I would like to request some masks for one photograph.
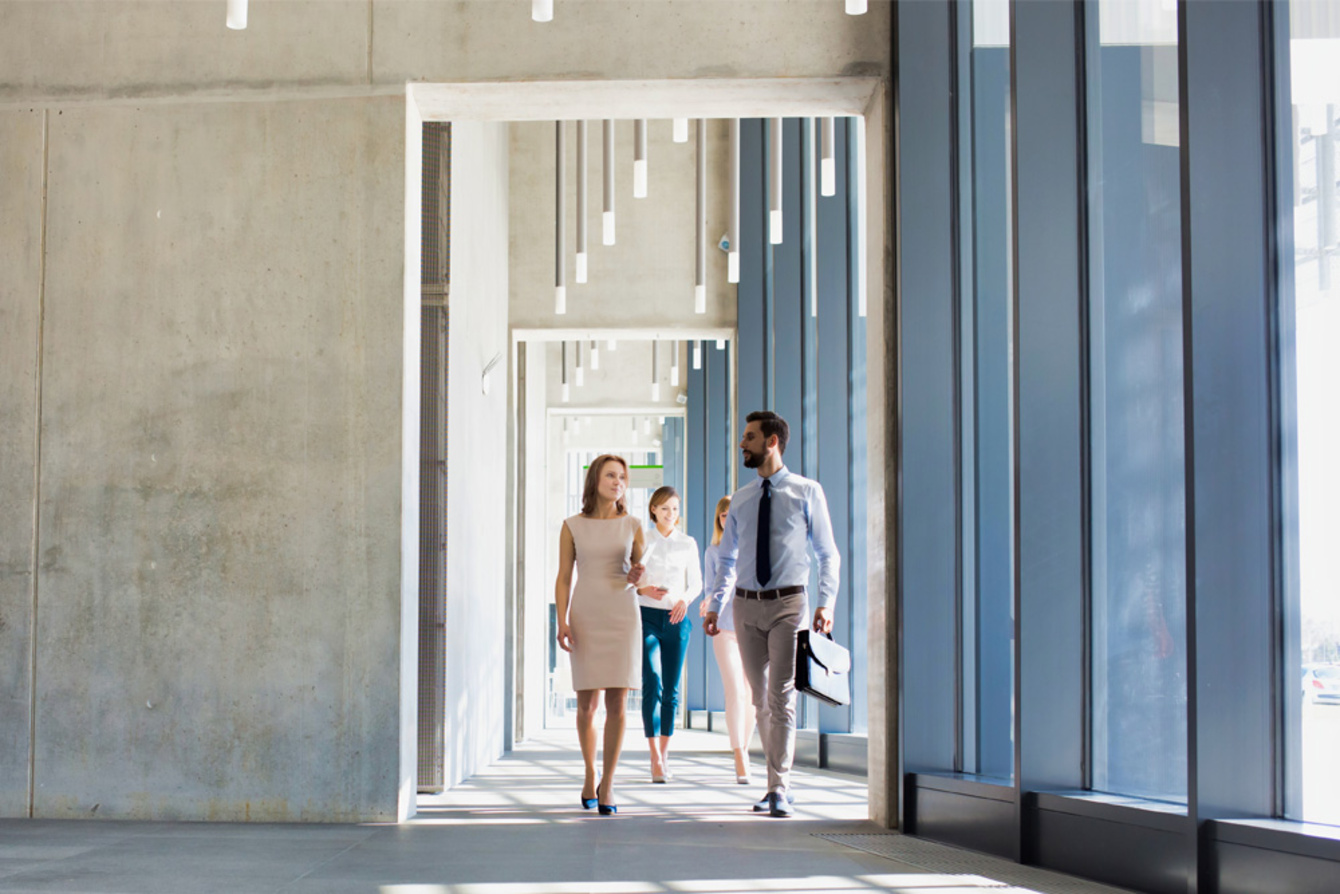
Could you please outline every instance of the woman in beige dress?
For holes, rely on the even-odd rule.
[[[628,689],[640,686],[641,626],[637,595],[630,580],[640,577],[643,542],[641,522],[628,514],[624,498],[628,487],[628,466],[621,457],[606,454],[591,462],[585,481],[581,513],[564,520],[560,536],[560,557],[555,593],[559,646],[571,654],[571,670],[578,703],[577,728],[586,771],[580,800],[586,810],[598,805],[601,816],[618,812],[612,797],[614,778],[625,734]],[[603,776],[597,784],[595,769],[596,746],[595,715],[603,689],[605,709]],[[573,567],[578,573],[573,586]]]

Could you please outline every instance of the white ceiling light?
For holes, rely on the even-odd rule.
[[[227,0],[226,11],[226,27],[233,30],[243,30],[247,28],[248,10],[248,0]]]
[[[860,15],[867,13],[868,0],[845,0],[845,10],[848,15]]]
[[[650,434],[651,430],[651,421],[650,417],[644,417],[643,422],[643,434]]]
[[[576,353],[575,362],[575,385],[580,388],[584,386],[584,370],[582,358],[582,341],[578,340],[575,344]]]
[[[636,119],[634,125],[633,198],[645,198],[647,194],[648,169],[647,152],[647,119]]]
[[[603,195],[602,232],[604,245],[611,246],[615,244],[615,210],[614,187],[614,122],[607,118],[603,123]]]
[[[673,141],[676,143],[684,143],[688,142],[689,137],[688,118],[673,118]]]
[[[702,344],[701,340],[694,340],[693,344],[692,363],[693,370],[700,370],[702,362]]]
[[[587,284],[588,266],[587,237],[587,175],[588,153],[588,122],[584,119],[577,122],[577,178],[576,229],[575,279],[578,284]]]
[[[740,122],[737,117],[730,120],[730,195],[731,209],[729,221],[728,246],[728,264],[727,279],[728,283],[738,283],[740,278],[740,255],[739,242],[740,220]]]
[[[657,403],[660,399],[659,366],[659,343],[656,341],[652,341],[652,367],[651,400]]]
[[[629,421],[631,422],[632,438],[634,442],[637,442],[639,436],[638,431],[637,422],[636,418],[633,418]]]
[[[570,388],[567,377],[567,343],[565,341],[561,343],[561,401],[565,403],[570,400]]]
[[[769,197],[769,240],[771,244],[781,244],[783,240],[782,195],[783,186],[782,165],[782,150],[783,126],[781,118],[771,118],[769,122],[769,178],[770,182]]]
[[[569,426],[569,421],[567,417],[564,416],[562,430],[562,439],[564,443],[568,442],[570,437]]]
[[[677,341],[672,341],[671,346],[672,351],[671,370],[671,379],[670,383],[671,387],[678,387],[680,383],[679,350]]]
[[[531,16],[533,21],[543,23],[552,21],[554,12],[554,4],[553,0],[532,0],[532,7]],[[849,8],[852,0],[848,0]]]
[[[565,162],[565,122],[557,121],[555,129],[555,299],[554,314],[559,315],[566,314],[565,223],[565,195],[564,184]]]
[[[696,210],[696,257],[694,299],[694,313],[701,314],[706,312],[706,264],[707,244],[706,211],[707,178],[706,119],[697,119],[697,153]]]
[[[608,339],[606,344],[607,350],[612,351],[617,350],[617,341],[614,339]]]
[[[599,369],[599,359],[598,342],[591,339],[589,349],[589,362],[591,370],[595,371]]]
[[[824,117],[822,121],[821,152],[821,194],[827,198],[836,195],[835,135],[835,117]]]
[[[717,350],[723,350],[725,347],[725,339],[718,338],[715,345]]]

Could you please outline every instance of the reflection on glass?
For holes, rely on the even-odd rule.
[[[1301,714],[1293,713],[1292,736],[1301,737],[1301,756],[1301,802],[1287,805],[1290,817],[1340,825],[1340,620],[1340,422],[1335,393],[1340,377],[1340,247],[1338,240],[1337,145],[1340,140],[1340,0],[1301,2],[1290,3],[1290,45],[1294,239],[1293,304],[1296,389],[1298,604],[1301,667],[1285,668],[1286,691],[1301,692]]]
[[[1176,5],[1158,0],[1102,0],[1090,20],[1087,56],[1090,195],[1090,410],[1092,514],[1091,785],[1096,790],[1184,802],[1187,790],[1186,762],[1185,523],[1177,34]]]
[[[973,0],[967,79],[971,86],[961,111],[961,131],[970,136],[962,173],[969,185],[963,191],[967,206],[959,216],[972,227],[964,236],[971,249],[965,261],[962,318],[964,576],[962,648],[961,770],[1007,780],[1013,777],[1013,545],[1012,282],[1010,80],[1008,0]]]

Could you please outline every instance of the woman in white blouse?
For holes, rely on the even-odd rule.
[[[732,578],[727,585],[727,596],[722,605],[718,620],[719,634],[711,639],[723,684],[727,730],[734,758],[737,783],[750,784],[750,770],[748,746],[754,732],[755,716],[752,703],[752,693],[744,673],[733,621],[733,608],[734,582]],[[709,586],[714,585],[718,569],[718,550],[732,497],[728,495],[721,498],[716,506],[711,544],[704,549],[705,580]],[[700,609],[700,615],[706,612],[706,599]]]
[[[647,534],[642,560],[645,570],[638,589],[643,641],[642,696],[642,716],[650,753],[652,781],[657,784],[669,781],[668,752],[679,702],[680,683],[693,624],[685,621],[688,605],[703,591],[697,541],[676,528],[680,512],[680,498],[673,487],[663,486],[654,492],[649,503],[649,513],[656,527]]]

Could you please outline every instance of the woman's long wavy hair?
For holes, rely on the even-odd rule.
[[[711,540],[712,545],[719,545],[724,533],[723,527],[720,518],[722,512],[728,509],[731,503],[732,496],[728,495],[719,499],[714,512],[713,521],[713,526],[714,530]]]
[[[597,490],[599,481],[605,464],[612,461],[617,462],[623,466],[626,480],[629,472],[627,462],[622,457],[612,454],[604,454],[592,461],[588,469],[584,484],[582,499],[581,514],[587,517],[593,516],[598,503]],[[616,504],[616,515],[621,516],[627,514],[627,509],[625,499],[620,499]]]

